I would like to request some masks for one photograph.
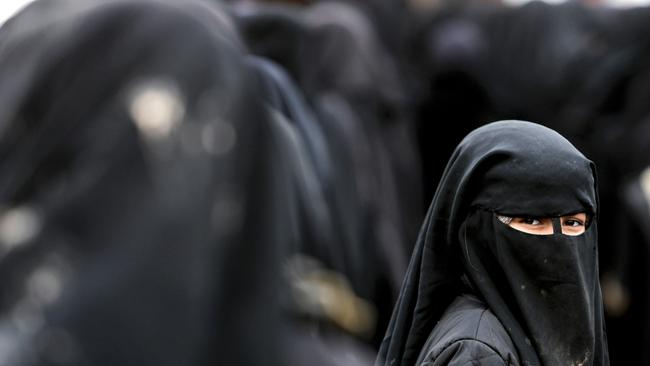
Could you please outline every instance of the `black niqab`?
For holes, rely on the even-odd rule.
[[[609,365],[598,276],[596,237],[597,197],[594,165],[558,133],[534,123],[518,121],[500,121],[482,127],[469,134],[455,150],[445,170],[422,228],[388,331],[381,348],[377,365],[414,365],[426,339],[448,305],[464,288],[461,278],[467,275],[473,292],[481,298],[502,323],[512,339],[523,365]],[[496,219],[495,214],[554,217],[555,235],[535,236],[513,230]],[[585,211],[593,218],[585,234],[574,237],[559,234],[558,216]]]

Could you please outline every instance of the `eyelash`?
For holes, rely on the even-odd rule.
[[[583,226],[586,224],[585,223],[578,219],[570,218],[572,219],[567,219],[562,222],[562,225],[567,226],[574,227]],[[521,219],[520,219],[522,223],[527,225],[536,226],[541,224],[541,221],[539,219],[531,218],[523,218]]]
[[[564,221],[563,225],[568,226],[575,227],[580,226],[584,226],[584,224],[581,220],[575,219],[566,219],[568,220]]]
[[[523,218],[522,221],[522,223],[529,225],[534,225],[534,226],[542,224],[541,223],[541,221],[537,219],[533,218]]]

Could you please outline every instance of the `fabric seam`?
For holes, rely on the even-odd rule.
[[[496,349],[496,348],[489,344],[483,341],[473,338],[465,337],[467,338],[460,338],[453,341],[448,344],[444,347],[429,361],[423,362],[420,366],[430,365],[434,361],[440,356],[440,354],[450,347],[459,342],[466,341],[473,341],[481,344],[485,346],[495,353],[503,362],[506,365],[510,365],[503,357]]]

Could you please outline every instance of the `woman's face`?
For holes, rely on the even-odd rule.
[[[522,217],[508,217],[500,216],[500,220],[514,229],[527,233],[537,235],[552,235],[554,230],[552,221],[554,219],[549,217],[544,218]],[[588,219],[586,213],[583,212],[559,217],[562,234],[574,236],[580,235],[584,233],[588,223]]]

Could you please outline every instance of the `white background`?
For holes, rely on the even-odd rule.
[[[0,0],[0,24],[4,23],[4,21],[24,6],[33,0]]]

